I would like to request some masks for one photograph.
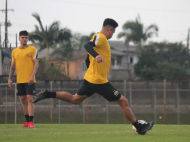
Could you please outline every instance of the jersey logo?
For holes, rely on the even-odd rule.
[[[30,53],[26,53],[26,56],[29,57],[30,57]]]

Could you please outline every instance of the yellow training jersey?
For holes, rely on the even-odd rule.
[[[96,84],[103,84],[108,82],[107,77],[107,76],[109,72],[110,65],[111,59],[111,52],[109,44],[105,35],[101,33],[96,33],[92,38],[90,41],[90,42],[94,42],[95,46],[94,49],[99,55],[103,56],[104,60],[104,62],[98,63],[95,58],[91,55],[89,54],[90,65],[84,77],[84,79],[91,83]]]
[[[28,83],[31,76],[33,72],[34,62],[33,64],[33,59],[35,59],[39,58],[38,55],[37,49],[35,47],[28,45],[26,48],[22,49],[19,47],[18,47],[12,51],[12,61],[14,61],[16,66],[17,78],[17,83]],[[36,80],[34,77],[34,82],[36,82]]]

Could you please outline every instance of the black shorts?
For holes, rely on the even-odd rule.
[[[30,85],[27,84],[29,83],[18,83],[17,86],[17,96],[30,95],[34,95],[36,92],[36,84],[34,83]]]
[[[116,91],[118,90],[112,86],[110,82],[108,82],[104,84],[93,84],[85,80],[84,80],[82,85],[77,92],[77,94],[81,96],[85,96],[89,97],[95,93],[97,93],[104,97],[104,98],[110,102],[112,101],[116,101],[120,99],[121,95],[120,92]]]

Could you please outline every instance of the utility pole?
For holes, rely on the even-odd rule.
[[[5,14],[5,48],[7,48],[8,39],[7,36],[7,0],[6,0],[5,11],[6,9]]]
[[[2,74],[2,52],[1,39],[1,22],[0,24],[0,77]]]
[[[190,29],[188,29],[187,42],[187,49],[189,49],[189,45],[190,35]]]
[[[11,25],[11,23],[9,22],[7,22],[7,12],[9,11],[13,11],[14,13],[14,10],[12,9],[7,9],[7,0],[6,0],[5,9],[6,10],[0,10],[0,11],[5,12],[5,24],[4,22],[5,28],[5,38],[4,42],[5,44],[5,48],[7,48],[8,40],[8,38],[7,33],[8,35],[7,27],[10,27]]]
[[[2,74],[2,49],[0,44],[0,77]]]
[[[1,47],[1,22],[0,24],[0,49]]]

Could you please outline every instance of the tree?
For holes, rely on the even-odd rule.
[[[69,77],[69,62],[71,59],[73,55],[73,48],[71,44],[71,43],[70,39],[69,41],[62,41],[59,46],[60,46],[60,47],[53,51],[52,56],[56,55],[57,60],[58,59],[65,60],[67,61],[67,74]]]
[[[158,43],[154,42],[156,43],[151,43],[148,45],[144,46],[144,48],[138,62],[135,66],[135,74],[143,79],[153,80],[157,79],[180,80],[187,78],[188,74],[188,70],[190,66],[190,54],[189,49],[188,49],[181,43],[170,43],[164,42]]]
[[[36,73],[36,77],[41,80],[58,80],[63,79],[70,80],[70,77],[62,73],[60,69],[60,66],[51,66],[48,70],[48,71],[45,70],[45,66],[46,66],[44,61],[42,60],[44,59],[39,59],[39,63],[40,65],[38,69],[38,72]]]
[[[76,44],[74,46],[80,47],[79,48],[79,50],[84,47],[85,44],[90,41],[92,37],[95,33],[93,32],[88,35],[75,34],[74,33],[73,38],[75,42],[72,42]]]
[[[124,24],[122,28],[123,30],[123,32],[121,32],[118,34],[118,38],[120,38],[124,37],[125,39],[125,44],[128,45],[131,41],[136,44],[139,45],[140,51],[138,52],[141,52],[142,48],[142,41],[145,42],[154,35],[157,35],[158,29],[158,27],[154,24],[149,25],[147,28],[144,28],[144,26],[141,21],[140,16],[138,16],[135,21],[128,21]]]
[[[186,79],[188,74],[187,70],[185,68],[181,67],[182,66],[178,63],[172,63],[166,62],[164,63],[157,63],[156,72],[156,78],[159,79],[175,80],[179,80]]]
[[[59,23],[58,21],[54,21],[49,27],[45,26],[45,28],[43,25],[40,17],[39,14],[35,13],[31,15],[38,21],[39,25],[35,25],[35,29],[34,31],[30,33],[29,37],[32,42],[38,41],[40,49],[40,50],[47,49],[46,62],[48,61],[49,57],[49,48],[53,48],[57,46],[57,44],[61,41],[67,41],[72,35],[71,36],[71,31],[69,29],[65,28],[64,29],[60,28]]]
[[[138,16],[135,21],[128,21],[122,26],[123,31],[118,34],[118,38],[120,38],[124,37],[125,42],[127,49],[127,70],[129,77],[129,81],[131,77],[130,77],[129,60],[128,62],[129,54],[129,42],[134,42],[132,43],[137,44],[138,50],[139,51],[137,51],[140,57],[142,50],[142,42],[146,42],[148,38],[151,38],[154,34],[157,35],[158,29],[158,27],[154,24],[151,25],[146,28],[144,28],[144,26],[141,21],[140,16]]]
[[[151,59],[151,57],[146,55],[147,54],[143,54],[139,59],[138,63],[135,66],[135,74],[143,79],[146,79],[151,80],[155,79],[156,74],[156,70],[154,69],[156,69],[157,61]]]
[[[169,43],[165,41],[166,42],[159,42],[161,43],[153,42],[149,43],[149,45],[144,46],[144,49],[142,54],[146,54],[146,56],[148,56],[153,60],[160,62],[168,62],[170,63],[175,62],[179,64],[183,67],[188,68],[190,67],[190,54],[189,49],[184,46],[181,42],[177,43]]]
[[[89,42],[92,38],[92,36],[96,33],[93,32],[91,33],[89,34],[91,35],[85,35],[81,37],[79,41],[80,41],[80,46],[78,47],[83,48],[85,44]]]

